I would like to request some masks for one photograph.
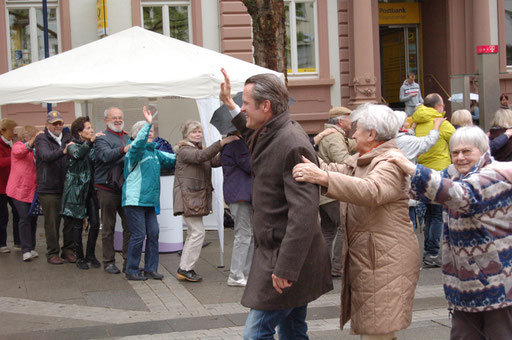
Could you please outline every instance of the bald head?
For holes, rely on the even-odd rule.
[[[442,98],[439,94],[435,93],[432,93],[427,95],[424,99],[424,106],[436,109],[440,113],[444,111],[444,103]]]

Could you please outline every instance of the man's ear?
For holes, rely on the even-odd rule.
[[[262,104],[263,104],[263,108],[264,112],[270,112],[272,111],[271,104],[269,100],[264,100]]]

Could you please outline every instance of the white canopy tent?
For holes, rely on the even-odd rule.
[[[118,33],[46,59],[0,75],[0,105],[19,103],[53,103],[110,98],[121,98],[144,97],[151,98],[175,96],[196,99],[207,146],[221,137],[217,130],[209,124],[213,112],[220,106],[218,95],[223,78],[220,70],[223,66],[230,75],[233,94],[242,91],[245,80],[252,75],[264,73],[273,73],[284,80],[283,74],[213,51],[155,33],[136,26]],[[215,195],[214,209],[216,213],[221,250],[221,262],[223,266],[223,212],[222,173],[221,169],[213,169],[213,183]]]

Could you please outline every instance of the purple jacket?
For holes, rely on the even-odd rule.
[[[225,202],[228,204],[240,201],[250,202],[252,198],[251,160],[248,148],[244,140],[236,140],[224,146],[221,156],[221,162],[223,171],[224,179],[223,189]]]

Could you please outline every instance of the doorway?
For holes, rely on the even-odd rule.
[[[399,94],[401,86],[406,79],[409,72],[416,73],[416,82],[422,85],[422,75],[420,71],[419,34],[418,25],[395,25],[383,26],[381,25],[379,30],[380,38],[381,72],[382,77],[381,88],[383,99],[393,108],[403,108],[404,104],[400,102]]]

